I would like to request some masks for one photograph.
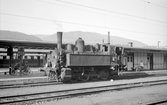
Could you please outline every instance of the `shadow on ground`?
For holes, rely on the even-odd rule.
[[[110,76],[110,78],[106,80],[100,80],[100,79],[96,81],[92,81],[92,80],[86,82],[80,81],[73,83],[68,83],[66,84],[71,84],[84,83],[95,82],[110,81],[112,78],[114,81],[121,80],[127,80],[140,78],[153,77],[163,76],[167,76],[167,73],[164,74],[163,72],[161,73],[150,73],[144,72],[140,71],[142,72],[138,71],[140,72],[121,72],[119,76]]]

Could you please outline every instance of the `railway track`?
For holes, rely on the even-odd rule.
[[[160,80],[158,81],[141,82],[126,84],[112,85],[97,87],[82,88],[78,89],[63,90],[59,91],[42,92],[40,93],[26,94],[18,95],[8,96],[0,97],[0,104],[32,104],[38,102],[44,101],[57,100],[67,98],[77,97],[79,96],[95,94],[102,92],[111,91],[115,91],[127,89],[142,87],[149,86],[160,85],[167,84],[167,80]],[[152,104],[151,104],[149,105],[154,105]],[[164,102],[166,102],[165,100]]]
[[[17,88],[30,87],[40,86],[53,85],[61,84],[61,82],[53,81],[49,81],[51,82],[43,82],[31,83],[17,84],[10,84],[4,85],[0,85],[0,89],[6,89],[13,88]]]
[[[41,82],[29,83],[15,84],[9,84],[5,85],[4,83],[4,85],[0,85],[0,89],[6,89],[13,88],[17,88],[32,87],[39,86],[54,85],[61,84],[61,82],[53,81],[48,81],[46,82]],[[133,78],[133,77],[137,78],[136,74],[135,76],[119,76],[119,78],[117,77],[113,77],[113,79],[117,80],[122,79]],[[75,83],[85,83],[81,81],[77,82]],[[142,77],[143,75],[142,73],[142,76],[139,74],[138,78],[139,77]],[[89,80],[91,81],[87,81],[90,82],[95,82],[93,81]],[[154,77],[156,77],[155,74]]]
[[[146,105],[167,105],[167,98],[166,100],[157,101],[155,102],[149,103]]]

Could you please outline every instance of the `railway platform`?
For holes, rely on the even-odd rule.
[[[49,77],[45,76],[44,77],[44,72],[41,72],[39,68],[31,68],[32,72],[32,74],[28,75],[21,75],[23,76],[17,75],[9,75],[9,69],[7,68],[0,68],[0,84],[17,84],[24,83],[28,83],[41,82],[39,81],[44,82],[45,82],[49,79],[46,79]],[[4,73],[7,72],[6,74]]]
[[[13,76],[9,75],[9,69],[7,68],[0,68],[0,79],[4,78],[2,79],[15,78],[19,78],[30,77],[34,77],[43,76],[44,74],[44,72],[42,72],[41,73],[40,68],[29,68],[32,70],[32,74],[28,75],[24,75],[20,76],[21,75],[15,75]]]
[[[0,84],[13,84],[28,83],[43,82],[44,82],[48,81],[48,77],[43,75],[46,73],[40,71],[40,68],[31,68],[33,72],[33,74],[29,75],[25,75],[19,76],[21,75],[12,76],[8,74],[5,75],[4,72],[8,72],[8,68],[0,68]],[[124,71],[119,73],[119,77],[112,77],[113,80],[121,80],[130,79],[139,78],[151,76],[167,76],[167,70],[151,70],[147,71]]]

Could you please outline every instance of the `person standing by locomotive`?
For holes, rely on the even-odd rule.
[[[141,59],[140,65],[141,69],[144,69],[144,65],[142,60]]]
[[[45,74],[43,75],[48,76],[50,68],[52,67],[52,63],[49,61],[47,62],[46,63],[44,68]]]
[[[136,71],[141,70],[145,69],[144,68],[144,64],[142,60],[141,61],[139,66],[135,68]]]
[[[141,70],[145,69],[144,68],[144,64],[142,60],[141,59],[140,66],[136,68],[136,71]]]

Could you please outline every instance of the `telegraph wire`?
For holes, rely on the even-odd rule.
[[[150,2],[147,3],[152,4],[157,6],[160,7],[167,9],[167,7],[163,6]]]
[[[137,33],[147,34],[154,35],[167,36],[162,34],[157,34],[144,32],[135,31],[131,30],[119,29],[115,28],[111,28],[107,27],[109,29],[119,30],[124,31],[132,32]]]
[[[160,46],[164,46],[165,44],[166,42],[167,44],[167,41],[166,41]]]
[[[1,21],[6,23],[13,24],[23,25],[28,26],[26,25],[30,26],[33,26],[43,28],[54,29],[56,28],[47,27],[39,26],[27,24],[17,23],[13,22]],[[135,31],[130,30],[126,30],[113,28],[110,28],[106,27],[109,29],[119,30],[124,31],[128,31],[129,33],[129,31],[133,32],[138,33],[151,34],[152,36],[152,33],[147,33]],[[107,28],[105,27],[96,27],[99,28]],[[114,35],[117,36],[115,34],[110,34],[114,36]],[[63,27],[63,30],[67,30],[69,29],[64,29]],[[152,37],[154,38],[152,39],[158,39],[156,38]],[[159,35],[163,36],[165,35],[161,35],[161,34]],[[163,46],[165,44],[164,42]],[[158,35],[158,34],[154,34],[157,35]]]
[[[127,16],[132,17],[143,19],[148,20],[154,21],[167,24],[167,22],[153,19],[148,18],[134,15],[124,13],[112,11],[110,10],[98,8],[90,6],[88,6],[80,4],[69,2],[61,0],[56,0],[54,1],[62,2],[68,4],[70,4],[83,7],[97,10],[108,12],[118,14]]]
[[[116,28],[112,28],[104,26],[98,26],[85,24],[72,22],[62,21],[55,20],[51,19],[48,19],[36,17],[26,16],[14,14],[4,13],[0,12],[0,14],[12,16],[20,17],[24,18],[28,18],[40,20],[51,21],[65,23],[69,24],[73,24],[77,25],[86,26],[100,28],[107,29],[111,29],[123,31],[131,32],[140,33],[147,34],[156,35],[165,36],[167,35],[160,34],[156,34],[152,33],[142,32],[130,30],[120,29]]]
[[[61,21],[50,19],[41,18],[37,17],[26,16],[14,14],[4,13],[0,12],[0,14],[6,15],[19,17],[28,18],[40,20],[50,21],[59,22],[71,24],[82,25],[87,26],[94,27],[105,28],[101,26],[99,26],[91,25],[79,23],[69,22],[65,21]]]
[[[139,22],[142,23],[140,22],[147,24],[155,25],[156,26],[167,27],[167,26],[163,25],[156,24],[148,22],[145,22],[137,20],[125,18],[117,16],[115,16],[103,13],[99,13],[95,12],[82,9],[68,6],[58,4],[51,2],[41,0],[37,0],[37,1],[51,4],[56,5],[62,6],[67,8],[71,8],[74,9],[88,12],[97,14],[102,15],[106,17],[111,17],[118,18],[131,21]]]
[[[149,1],[144,0],[140,0],[143,2],[145,2],[145,3],[154,5],[160,7],[167,9],[167,7],[165,6],[160,5]]]
[[[15,24],[27,26],[31,26],[38,27],[51,29],[56,29],[54,28],[43,26],[36,25],[28,24],[21,23],[15,22],[3,21],[2,21],[0,22],[3,22],[13,24]]]

